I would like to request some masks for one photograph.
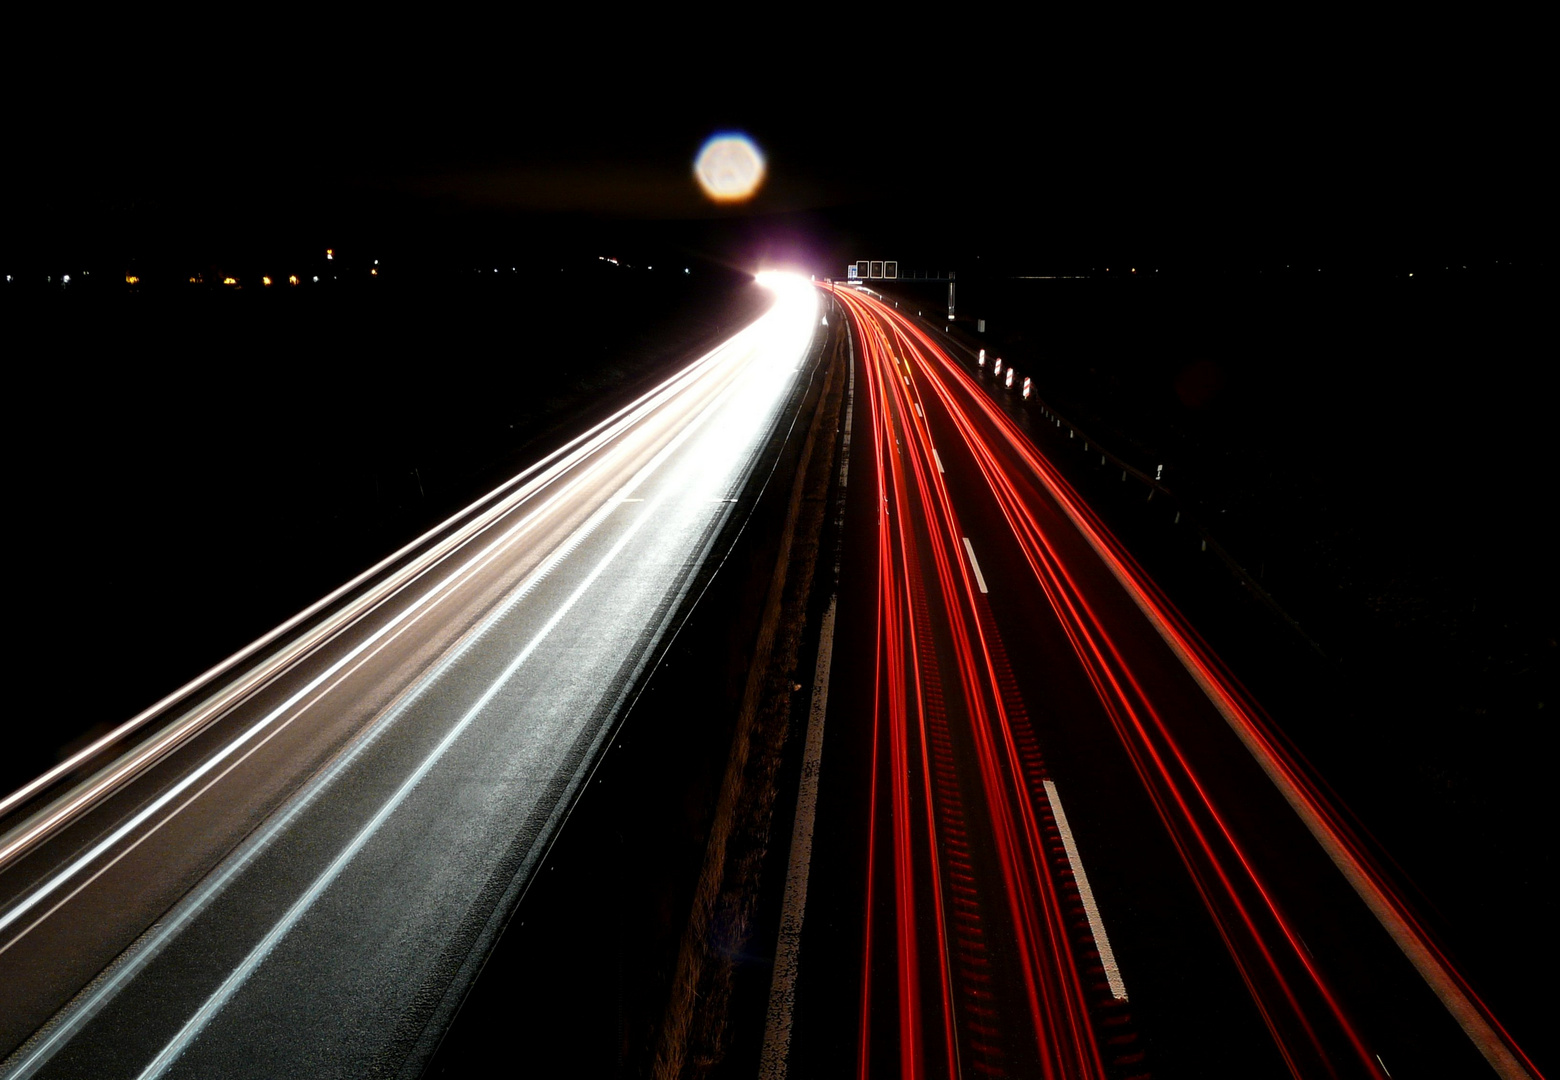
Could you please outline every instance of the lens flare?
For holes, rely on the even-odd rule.
[[[766,162],[758,148],[746,135],[739,133],[719,133],[710,137],[700,150],[694,164],[695,177],[706,196],[716,203],[733,203],[745,201],[754,195],[765,179]]]

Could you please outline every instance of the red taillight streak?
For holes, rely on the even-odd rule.
[[[1365,844],[1343,810],[1329,798],[1322,783],[1205,642],[1047,460],[1042,457],[1012,421],[979,392],[976,384],[919,329],[906,322],[907,329],[935,353],[940,366],[966,390],[1062,507],[1180,659],[1359,896],[1496,1071],[1506,1077],[1542,1075],[1456,967]],[[885,307],[885,314],[902,321]]]
[[[1237,842],[1116,647],[1012,485],[1000,468],[992,451],[926,359],[918,356],[927,377],[974,455],[1019,543],[1132,757],[1195,878],[1201,878],[1172,821],[1128,733],[1135,732],[1191,829],[1283,992],[1286,1002],[1318,1053],[1324,1054],[1322,1046],[1246,907],[1161,756],[1109,661],[1121,672],[1150,718],[1243,870],[1361,1061],[1374,1076],[1382,1074],[1309,956]],[[1221,919],[1220,930],[1292,1070],[1297,1065]],[[932,342],[911,327],[921,345],[972,389],[973,385]],[[1201,879],[1197,885],[1218,920],[1218,911]],[[971,394],[989,413],[993,411],[980,395]],[[1216,677],[1212,665],[1204,664],[1205,677]],[[1130,716],[1130,724],[1123,723],[1117,704]],[[1044,470],[1034,461],[1030,464],[1045,478]],[[1028,458],[1027,447],[1017,447]]]
[[[1034,908],[1034,891],[1038,891],[1049,916],[1060,914],[1052,878],[1046,870],[1041,837],[1031,802],[1024,797],[1022,767],[997,685],[984,632],[978,620],[968,620],[962,610],[950,604],[959,666],[972,707],[977,748],[1023,962],[1043,1062],[1067,1056],[1065,1050],[1092,1052],[1094,1043],[1087,1029],[1087,1013],[1076,979],[1076,964],[1059,964],[1051,979],[1042,981],[1040,971],[1045,956],[1071,958],[1071,941],[1055,917],[1042,919]],[[925,459],[917,459],[918,481],[932,489],[945,529],[934,531],[934,548],[939,578],[946,596],[960,596],[972,608],[978,603],[967,563],[949,550],[961,534],[939,474],[930,465],[929,443],[920,429]],[[1003,774],[1003,756],[993,741],[993,726],[1000,735],[1009,773]],[[977,661],[969,645],[972,636],[981,643],[982,662]],[[986,710],[984,688],[992,690],[994,717]],[[1046,987],[1061,990],[1064,1001],[1053,1001]],[[1086,1058],[1075,1065],[1086,1071],[1091,1064]],[[1048,955],[1038,945],[1042,939],[1051,946]],[[1006,777],[1011,776],[1017,790],[1010,792]],[[959,570],[956,578],[951,567],[956,559]],[[1017,803],[1018,821],[1014,821],[1013,804]],[[982,685],[981,667],[989,681]],[[1022,881],[1027,868],[1030,884]],[[1029,856],[1025,867],[1021,850]]]
[[[1049,1063],[1066,1044],[1081,1076],[1102,1068],[1079,976],[1079,968],[1054,879],[1047,869],[1044,838],[1024,781],[1026,772],[1001,693],[995,661],[995,647],[978,617],[972,620],[973,634],[962,613],[949,610],[957,620],[956,645],[968,695],[977,708],[975,731],[984,780],[991,806],[1017,933],[1024,956],[1042,1059]],[[934,535],[939,573],[946,596],[962,595],[969,607],[978,612],[983,605],[966,562],[955,552],[960,531],[941,472],[933,468],[930,436],[924,421],[916,426],[921,452],[916,462],[921,481],[933,489],[946,532]],[[1040,984],[1038,969],[1043,955],[1067,960],[1051,970],[1050,987],[1061,991],[1061,1001],[1048,999],[1043,1020],[1034,991]],[[1031,891],[1017,883],[1026,868],[1046,912],[1044,920],[1035,915]],[[994,703],[995,726],[985,712],[980,673],[982,669]],[[1004,756],[1018,811],[1019,824],[1014,823],[1002,768]],[[972,636],[980,643],[981,663],[977,666],[968,644]],[[990,740],[993,725],[1001,737],[1002,756]],[[1036,943],[1041,937],[1051,946],[1047,954]],[[960,567],[956,583],[951,572],[952,561]],[[1027,868],[1018,851],[1027,850]],[[1050,1032],[1050,1054],[1044,1040]],[[901,341],[916,351],[900,334]]]
[[[1364,1050],[1289,927],[1206,794],[1110,638],[996,462],[990,450],[968,426],[968,419],[951,399],[940,393],[998,498],[1001,508],[1108,712],[1132,755],[1143,779],[1153,789],[1153,777],[1142,765],[1142,758],[1130,735],[1135,734],[1181,813],[1179,820],[1188,825],[1280,988],[1288,1006],[1320,1057],[1326,1060],[1322,1045],[1234,884],[1147,731],[1132,698],[1136,697],[1160,734],[1281,929],[1361,1055]],[[1237,949],[1235,959],[1291,1069],[1299,1075],[1295,1057]],[[1175,822],[1161,798],[1154,801],[1174,834]],[[1199,876],[1195,863],[1183,848],[1183,859],[1195,876]],[[1235,944],[1226,927],[1220,929],[1228,945]],[[1212,899],[1204,883],[1198,883],[1206,902]],[[1131,694],[1122,686],[1122,677],[1130,684]],[[1220,920],[1216,905],[1209,908]],[[1122,710],[1130,720],[1123,723]]]
[[[1031,802],[1025,795],[1023,759],[1008,721],[993,658],[993,650],[980,619],[968,619],[964,605],[979,611],[975,588],[964,560],[950,553],[960,534],[947,492],[931,462],[931,446],[923,425],[915,424],[900,377],[876,380],[901,400],[900,414],[910,424],[912,474],[923,503],[931,501],[944,528],[929,527],[938,577],[947,605],[961,680],[970,703],[983,787],[987,793],[999,859],[1022,961],[1021,966],[1042,1061],[1049,1076],[1057,1065],[1078,1076],[1104,1074],[1055,884],[1046,867],[1043,838]],[[851,305],[861,340],[873,343],[864,350],[869,367],[881,362],[899,376],[876,323]],[[909,487],[896,463],[894,473],[902,551],[910,551],[911,537],[904,531]],[[990,689],[1003,755],[993,743],[984,689]],[[972,637],[979,642],[983,664],[977,662],[969,645]],[[1003,757],[1014,783],[1011,798],[1002,770]],[[1036,891],[1049,918],[1039,918],[1034,907]],[[885,458],[898,462],[884,437],[880,442]],[[881,394],[874,396],[874,407],[887,411],[888,402]],[[1015,824],[1012,803],[1017,802],[1019,822]],[[1039,947],[1042,940],[1051,946],[1048,955]],[[1056,962],[1045,966],[1046,955]]]

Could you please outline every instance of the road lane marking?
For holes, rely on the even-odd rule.
[[[938,469],[939,473],[944,473],[945,471],[939,455],[934,447],[932,451],[935,463]]]
[[[915,408],[916,414],[924,419],[924,414],[918,401],[913,403]]]
[[[837,600],[832,595],[820,629],[820,639],[789,858],[759,1074],[763,1080],[782,1080],[786,1076],[795,1005],[795,989],[813,843]]]
[[[1054,782],[1047,778],[1043,783],[1073,871],[1076,885],[1085,909],[1098,954],[1113,996],[1116,1000],[1126,1001],[1128,996],[1102,921],[1092,889],[1088,880]]]
[[[979,588],[982,593],[989,593],[988,589],[977,560],[970,541],[968,537],[962,537],[965,548]]]
[[[836,502],[834,588],[820,628],[818,652],[788,865],[760,1065],[760,1080],[786,1080],[795,1006],[795,989],[806,904],[819,784],[839,580],[843,548],[842,540],[854,397],[854,354],[852,345]]]

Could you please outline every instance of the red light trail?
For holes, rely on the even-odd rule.
[[[867,383],[878,493],[876,702],[858,1075],[918,1077],[962,1074],[1085,1077],[1134,1075],[1125,993],[1107,983],[1098,928],[1079,930],[1077,868],[1062,851],[1038,740],[1018,693],[976,561],[934,445],[929,411],[946,418],[986,486],[961,498],[992,498],[1010,532],[983,542],[1016,545],[1058,622],[1292,1075],[1389,1077],[1329,970],[1312,953],[1238,819],[1242,808],[1209,785],[1179,723],[1122,638],[1123,605],[1106,606],[1057,537],[1070,521],[1371,912],[1499,1075],[1540,1075],[1411,910],[1354,825],[1300,756],[1104,524],[979,384],[923,330],[890,306],[852,290],[834,293],[849,313]],[[893,968],[875,961],[892,949]]]

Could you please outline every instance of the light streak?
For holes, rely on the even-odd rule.
[[[925,383],[947,412],[986,480],[1194,879],[1283,1055],[1296,1075],[1331,1069],[1337,1052],[1354,1059],[1370,1076],[1384,1072],[1246,853],[1107,629],[997,457],[992,440],[1019,461],[1069,518],[1200,687],[1353,888],[1501,1076],[1537,1076],[1536,1069],[1449,961],[1322,785],[1226,668],[1081,499],[964,371],[927,334],[883,305],[852,295],[852,314],[881,339],[889,325],[903,356],[917,365]]]
[[[1039,1076],[1104,1076],[1104,1068],[1079,973],[1080,967],[1036,811],[1044,790],[1024,773],[1016,731],[1028,725],[1003,689],[1001,649],[983,612],[981,584],[959,550],[963,539],[925,424],[914,423],[895,436],[892,417],[925,417],[894,364],[901,336],[890,336],[868,310],[847,299],[869,382],[879,481],[879,659],[868,879],[869,895],[858,1074],[867,1075],[873,1017],[870,1005],[879,819],[876,775],[887,766],[891,785],[886,820],[894,887],[898,1063],[901,1077],[920,1076],[936,1053],[950,1075],[959,1075],[962,1060],[999,1061],[1002,1051],[992,1025],[1023,1021],[998,1014],[991,999],[990,953],[978,947],[983,891],[1005,913],[1019,954],[1015,963]],[[981,814],[991,825],[995,865],[971,848],[948,740],[953,734],[976,754]],[[932,610],[951,627],[952,670],[967,721],[957,733],[943,723],[942,693],[931,620]],[[942,1030],[917,1023],[923,1009],[943,1014]],[[917,917],[917,881],[933,908],[924,919]],[[915,798],[923,803],[924,830],[917,839]],[[935,960],[923,966],[922,937]],[[930,574],[922,575],[923,549],[928,553]]]
[[[333,616],[325,641],[438,567],[435,582],[287,698],[103,838],[61,866],[0,915],[0,930],[13,929],[54,900],[53,906],[0,947],[0,954],[212,787],[258,747],[321,700],[345,676],[414,624],[461,584],[516,553],[516,542],[549,516],[631,461],[637,468],[632,478],[613,487],[566,542],[552,548],[491,617],[409,693],[415,697],[570,552],[625,501],[643,501],[628,495],[695,434],[710,445],[684,468],[689,483],[730,485],[729,475],[744,474],[756,449],[743,451],[769,429],[769,419],[796,372],[796,352],[805,350],[813,335],[817,300],[810,287],[798,288],[776,281],[779,298],[772,310],[726,343],[424,537],[434,543],[344,615]],[[471,719],[628,543],[670,498],[683,499],[685,484],[678,483],[656,497],[506,671],[374,819],[377,823],[394,810]],[[71,1015],[90,1019],[102,997],[86,994],[73,1014],[61,1014],[45,1045],[36,1048],[28,1061],[43,1060],[78,1025]],[[96,989],[115,990],[164,943],[164,935],[140,942],[135,953]],[[373,824],[333,862],[331,871],[299,901],[301,914],[372,834]],[[337,766],[351,760],[394,713],[379,717]],[[264,956],[259,953],[230,977],[229,995]],[[99,800],[118,785],[100,784],[74,794]],[[320,784],[313,784],[290,803],[294,808],[310,800]],[[232,875],[219,873],[216,889],[202,888],[197,895],[211,897]],[[272,945],[288,932],[280,923],[267,936]],[[220,1008],[220,1001],[200,1014],[207,1018]],[[246,861],[241,857],[228,863],[231,871]],[[488,531],[501,522],[504,530],[495,536]],[[292,819],[285,809],[273,823]],[[341,772],[333,765],[322,782]]]
[[[981,571],[972,546],[968,537],[962,537],[963,544],[967,554],[971,568],[974,573],[976,582],[981,593],[987,593],[988,589]]]

